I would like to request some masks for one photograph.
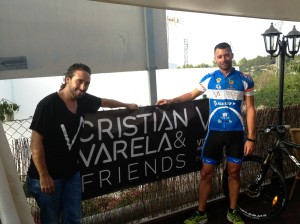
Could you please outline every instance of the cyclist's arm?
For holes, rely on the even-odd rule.
[[[247,137],[251,139],[255,139],[256,137],[256,131],[255,133],[256,126],[255,128],[256,124],[255,122],[256,116],[256,112],[254,104],[254,96],[246,96],[245,99],[246,107],[247,119],[247,123],[248,135]]]
[[[247,131],[248,133],[246,138],[256,140],[256,131],[255,133],[256,125],[256,111],[254,105],[254,96],[246,96],[245,99],[246,106],[246,110],[247,116],[246,115],[247,127]],[[251,154],[254,150],[255,148],[255,142],[247,140],[244,147],[244,151],[245,155]]]
[[[162,99],[156,102],[158,103],[155,104],[159,105],[175,103],[183,102],[193,100],[197,97],[204,93],[197,88],[196,88],[190,92],[184,94],[174,98],[170,99]]]

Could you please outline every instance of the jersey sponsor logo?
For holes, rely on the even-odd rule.
[[[235,89],[233,88],[234,80],[230,79],[229,78],[229,83],[230,89]]]
[[[212,92],[215,97],[216,98],[221,96],[220,91],[212,91]]]
[[[232,119],[231,121],[230,117],[228,117],[228,113],[227,112],[223,112],[222,115],[222,116],[219,120],[218,118],[218,123],[232,123]]]
[[[220,83],[222,79],[220,78],[216,78],[216,85],[215,89],[222,89],[222,85],[221,87]]]
[[[225,91],[225,97],[226,99],[239,100],[243,99],[244,92],[240,91],[235,91],[231,90],[229,91]],[[241,97],[242,95],[242,99]]]
[[[205,159],[203,160],[207,163],[212,163],[212,160],[210,159]]]
[[[215,100],[213,102],[214,107],[215,106],[233,106],[237,103],[235,102],[231,102],[233,101],[229,102],[223,102]]]
[[[206,90],[208,98],[212,99],[221,100],[243,100],[244,94],[244,92],[243,91],[231,90]]]
[[[239,112],[239,111],[231,107],[227,106],[221,106],[219,107],[215,107],[211,112],[210,117],[210,128],[214,128],[211,130],[224,130],[224,129],[223,125],[218,125],[221,123],[230,125],[230,127],[239,127],[233,130],[239,130],[237,129],[241,128],[241,130],[244,130],[243,119],[242,115]],[[228,110],[232,111],[229,114]],[[211,122],[212,120],[215,122]],[[236,126],[231,126],[234,125]],[[226,128],[228,127],[227,125]],[[220,114],[221,112],[221,116]]]
[[[237,163],[241,163],[241,160],[239,159],[234,159],[233,157],[232,162]]]

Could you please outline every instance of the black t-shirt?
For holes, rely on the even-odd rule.
[[[77,113],[75,114],[70,111],[69,110],[57,92],[47,96],[39,102],[36,108],[30,128],[31,129],[36,131],[44,137],[43,141],[46,163],[48,171],[51,177],[55,179],[71,177],[78,169],[78,164],[80,144],[80,134],[83,128],[84,116],[87,113],[92,113],[97,111],[101,105],[101,100],[102,99],[86,93],[77,101]],[[28,176],[35,179],[39,179],[39,175],[31,157],[31,162],[28,171]]]

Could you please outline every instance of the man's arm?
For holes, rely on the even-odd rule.
[[[192,100],[201,95],[203,92],[196,88],[192,91],[179,96],[172,99],[162,99],[156,102],[158,103],[155,104],[159,105],[175,103],[183,102]]]
[[[256,112],[254,104],[254,96],[247,96],[245,97],[246,109],[246,113],[247,113],[246,117],[248,133],[247,138],[249,139],[256,140]],[[245,153],[246,155],[251,154],[254,150],[255,142],[247,140],[245,144]]]
[[[49,175],[45,159],[45,155],[43,143],[43,136],[41,135],[37,132],[33,130],[32,131],[31,140],[30,149],[31,147],[32,157],[33,161],[37,170],[39,174],[40,179],[41,191],[45,193],[51,193],[55,191],[54,182],[51,176]]]
[[[124,107],[131,110],[138,109],[138,105],[133,103],[125,103],[111,99],[102,98],[101,101],[102,99],[101,107],[107,107],[111,108]]]

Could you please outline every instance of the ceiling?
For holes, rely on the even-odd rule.
[[[171,10],[186,11],[225,15],[238,16],[247,17],[269,19],[291,21],[300,21],[300,1],[298,0],[239,0],[91,0],[93,1],[123,4],[146,7],[166,9]]]
[[[109,4],[84,0],[53,0],[49,1],[33,0],[0,0],[0,79],[7,79],[28,77],[55,76],[61,75],[66,68],[75,62],[85,63],[91,67],[94,74],[101,73],[148,70],[147,46],[150,38],[145,34],[145,11],[152,11],[152,17],[147,19],[153,23],[153,29],[151,36],[153,43],[150,49],[155,49],[153,62],[157,69],[168,69],[168,58],[166,28],[166,15],[165,10],[159,9],[151,10],[147,8],[124,5]]]

